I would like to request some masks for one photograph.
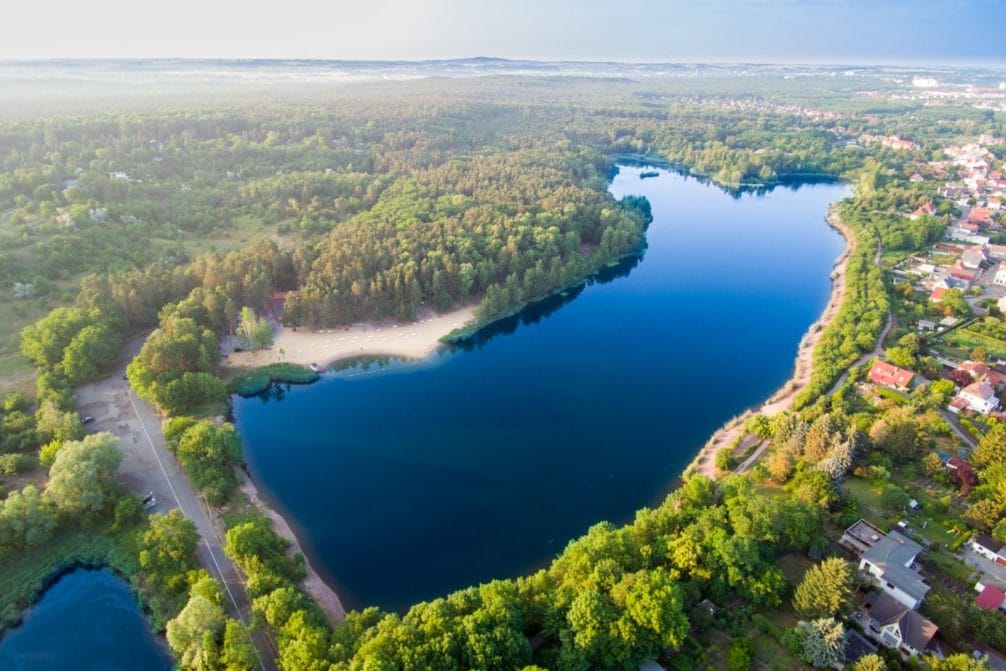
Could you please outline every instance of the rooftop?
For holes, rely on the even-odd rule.
[[[938,630],[936,625],[915,611],[907,607],[896,599],[885,593],[875,594],[867,601],[870,617],[883,627],[892,624],[897,624],[903,641],[916,650],[922,651],[926,649]]]
[[[976,599],[976,605],[985,610],[998,610],[1006,599],[1006,593],[994,585],[986,585],[984,589],[979,594]]]
[[[917,600],[923,599],[929,588],[918,573],[909,567],[922,550],[921,546],[896,531],[891,531],[863,553],[862,559],[882,569],[884,580]]]

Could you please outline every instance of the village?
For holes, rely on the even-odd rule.
[[[903,404],[927,394],[939,401],[938,413],[952,430],[925,462],[926,475],[885,473],[879,497],[871,465],[845,483],[874,520],[860,518],[843,532],[838,542],[854,562],[869,588],[851,617],[857,626],[847,630],[846,661],[850,663],[883,647],[899,651],[905,660],[942,652],[938,627],[920,612],[936,581],[940,591],[967,595],[974,607],[1006,618],[1006,547],[999,534],[966,528],[944,513],[964,504],[971,489],[982,484],[969,457],[983,436],[1006,419],[1006,245],[997,244],[1006,229],[1006,178],[1002,164],[987,147],[1002,143],[998,138],[982,137],[975,143],[944,148],[944,159],[916,165],[908,183],[931,194],[918,208],[900,213],[911,222],[932,217],[945,225],[945,236],[923,253],[900,259],[878,254],[892,279],[895,298],[893,324],[883,340],[883,353],[852,374],[859,400],[880,407]],[[904,137],[863,134],[860,144],[878,143],[894,151],[918,150],[920,145]],[[1006,669],[1006,656],[982,644],[972,652],[994,669]],[[884,500],[892,487],[906,498],[894,504]]]

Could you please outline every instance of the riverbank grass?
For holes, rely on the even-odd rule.
[[[302,384],[310,384],[319,379],[320,375],[298,364],[281,362],[270,364],[241,373],[232,379],[228,385],[229,392],[245,397],[254,396],[263,392],[271,383]]]
[[[137,529],[115,532],[105,529],[75,529],[59,532],[56,537],[41,546],[20,552],[0,563],[0,631],[21,622],[25,610],[35,602],[46,588],[67,570],[77,566],[107,567],[129,578],[134,577],[139,569],[136,548],[139,541]]]

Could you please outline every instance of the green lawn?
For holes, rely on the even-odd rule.
[[[932,511],[938,499],[950,490],[928,487],[920,487],[918,483],[895,477],[890,478],[892,483],[907,490],[921,505],[921,511],[910,515],[896,511],[886,510],[881,501],[882,490],[864,479],[856,477],[849,477],[843,485],[847,493],[865,506],[862,511],[864,519],[887,531],[901,519],[907,519],[913,530],[926,540],[947,546],[960,536],[953,530],[964,525],[953,523],[959,516],[959,511],[952,507],[944,516],[936,516]]]

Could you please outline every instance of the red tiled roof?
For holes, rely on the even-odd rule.
[[[1006,593],[992,585],[987,585],[980,594],[976,597],[976,605],[985,610],[994,610],[998,609],[1006,598]]]
[[[907,387],[914,376],[913,372],[902,369],[882,361],[876,359],[870,371],[869,376],[872,382],[886,386],[901,387]]]
[[[975,382],[963,388],[962,393],[966,393],[985,400],[992,398],[995,394],[993,387],[986,382]]]
[[[974,378],[979,378],[988,377],[992,372],[988,366],[981,362],[967,361],[959,366],[959,370],[967,372]]]

